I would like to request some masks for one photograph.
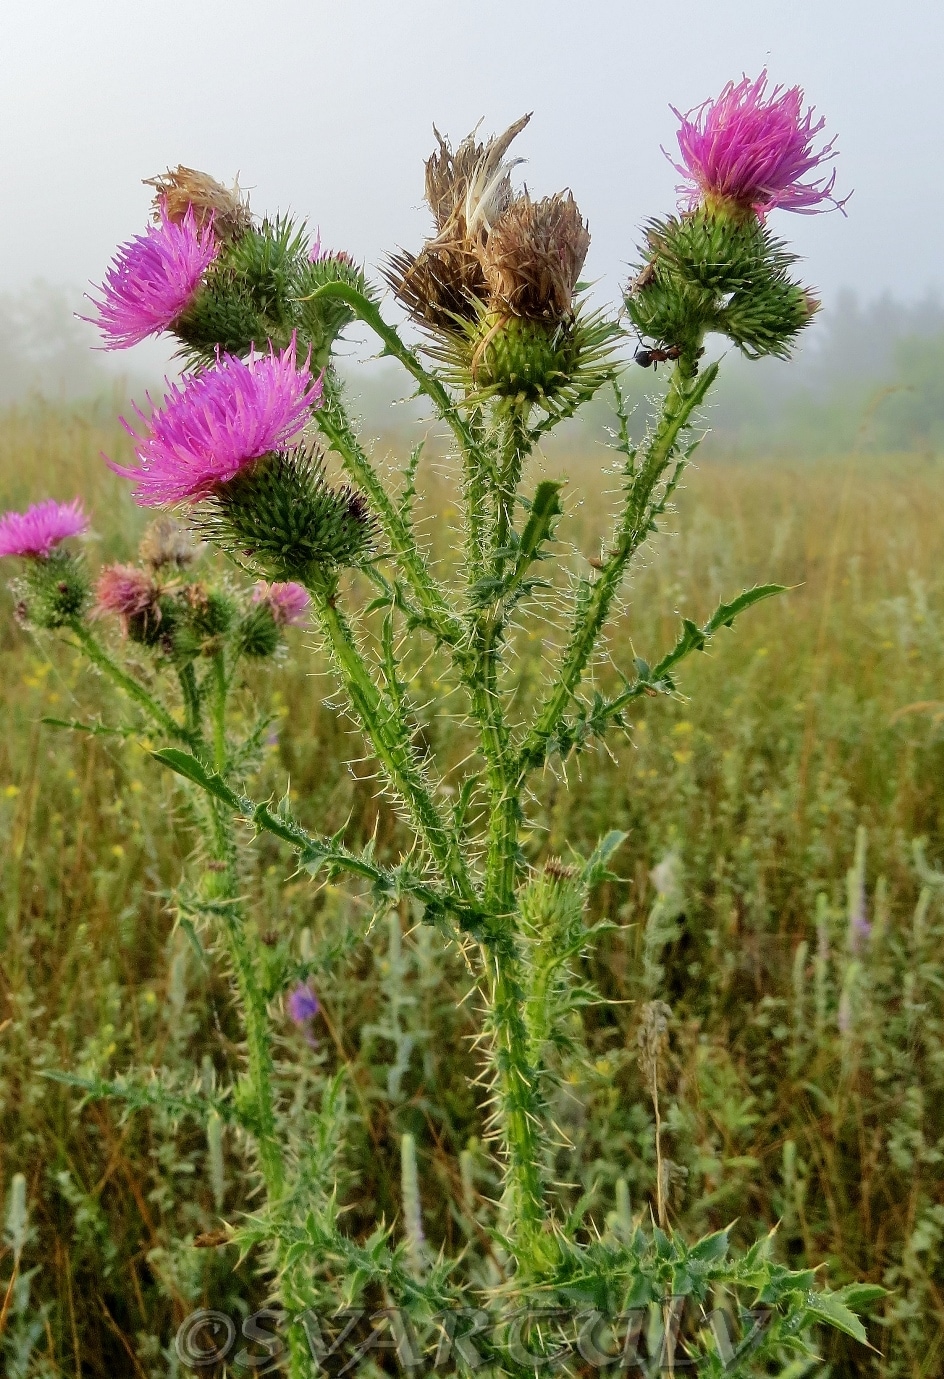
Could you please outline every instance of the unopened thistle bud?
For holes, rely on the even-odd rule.
[[[239,644],[244,654],[261,659],[272,655],[278,648],[284,627],[304,622],[311,598],[303,587],[294,582],[274,583],[260,581],[255,587],[252,594],[253,607],[240,626],[238,633]]]
[[[176,224],[182,223],[190,210],[200,230],[212,225],[218,239],[225,243],[238,237],[251,227],[252,219],[248,206],[241,196],[237,179],[230,189],[208,174],[178,164],[178,167],[144,180],[144,185],[154,187],[153,215],[154,221],[166,220]]]

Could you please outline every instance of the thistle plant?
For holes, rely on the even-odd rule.
[[[420,337],[410,345],[349,253],[328,253],[289,217],[255,219],[238,190],[185,167],[153,179],[155,224],[119,250],[93,305],[106,348],[124,348],[149,335],[171,335],[188,372],[131,425],[134,463],[110,462],[143,507],[171,508],[193,536],[222,550],[251,582],[197,577],[194,541],[164,518],[147,534],[138,565],[110,565],[92,583],[69,543],[85,529],[80,507],[48,504],[0,521],[0,552],[26,560],[17,602],[23,620],[65,633],[127,695],[135,715],[121,732],[147,732],[155,762],[178,775],[204,840],[177,904],[225,953],[245,1036],[245,1073],[233,1088],[179,1091],[135,1073],[113,1082],[68,1076],[90,1096],[117,1096],[140,1108],[157,1099],[209,1127],[234,1126],[253,1148],[262,1193],[241,1222],[224,1224],[224,1240],[256,1248],[286,1322],[290,1371],[297,1379],[318,1369],[321,1319],[345,1306],[398,1307],[417,1331],[432,1332],[452,1309],[494,1307],[572,1309],[594,1316],[641,1372],[765,1373],[811,1353],[816,1321],[866,1338],[852,1307],[875,1296],[868,1288],[832,1294],[777,1262],[769,1239],[737,1255],[726,1231],[689,1243],[672,1229],[666,1162],[651,1209],[633,1218],[625,1191],[608,1222],[568,1209],[554,1178],[553,1093],[564,1051],[580,1064],[580,1009],[597,998],[580,969],[604,924],[587,923],[588,895],[607,876],[624,835],[607,834],[590,857],[544,858],[528,819],[544,781],[628,730],[627,710],[643,696],[677,695],[679,667],[754,604],[782,591],[771,583],[733,594],[700,625],[683,619],[675,644],[644,656],[607,639],[635,558],[661,524],[700,434],[703,407],[719,373],[719,336],[750,357],[787,356],[818,305],[792,273],[797,258],[766,224],[775,209],[810,212],[834,206],[834,178],[801,181],[835,156],[797,88],[767,92],[766,73],[679,119],[683,209],[645,225],[639,261],[616,313],[596,308],[581,277],[591,235],[569,190],[536,200],[514,187],[511,149],[531,117],[484,141],[474,131],[454,149],[438,132],[424,182],[433,228],[418,252],[393,252],[383,275]],[[273,965],[247,911],[240,879],[241,855],[260,831],[275,836],[309,877],[349,883],[380,920],[404,908],[462,950],[480,991],[482,1069],[500,1189],[492,1217],[470,1219],[472,1154],[458,1167],[470,1245],[462,1258],[437,1257],[423,1228],[415,1136],[402,1138],[403,1229],[381,1221],[365,1240],[344,1229],[343,1078],[328,1082],[300,1140],[286,1115],[288,1090],[274,1053],[280,1009],[303,1028],[319,1013],[317,992],[332,976],[285,955]],[[311,619],[349,716],[412,843],[397,859],[304,826],[304,806],[256,798],[252,790],[266,715],[246,728],[233,701],[245,659],[273,656],[288,625]],[[449,433],[461,517],[454,562],[433,566],[417,520],[417,448],[394,486],[358,435],[331,352],[352,321],[364,323]],[[528,477],[543,438],[606,387],[616,398],[611,444],[620,498],[611,536],[598,558],[564,557],[568,506],[563,480]],[[638,342],[637,362],[668,369],[642,442],[634,443],[619,379]],[[495,1372],[554,1369],[558,1324],[534,1323],[524,1361],[510,1344],[480,1343]],[[656,1000],[641,1010],[640,1045],[658,1122],[660,1062],[672,1011]],[[560,630],[537,686],[516,675],[516,641],[545,623]],[[460,714],[470,750],[465,761],[439,760],[428,726],[444,712]],[[424,663],[435,662],[440,698],[421,705]],[[582,1361],[614,1354],[582,1330]],[[105,616],[117,622],[117,648],[98,633]]]

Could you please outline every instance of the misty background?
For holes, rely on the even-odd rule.
[[[776,214],[775,229],[804,255],[803,271],[825,303],[793,365],[725,360],[726,384],[711,415],[714,444],[738,451],[944,448],[944,310],[939,227],[944,221],[938,105],[944,12],[939,3],[736,0],[654,6],[629,0],[587,0],[579,8],[556,0],[486,0],[460,5],[441,0],[274,0],[253,4],[246,0],[75,0],[67,7],[44,0],[6,0],[0,48],[0,147],[4,208],[0,239],[0,404],[85,397],[104,391],[139,397],[175,368],[165,340],[111,356],[95,350],[95,330],[75,317],[89,284],[100,281],[115,247],[146,225],[150,193],[141,179],[183,161],[230,182],[237,174],[255,212],[289,210],[307,218],[329,248],[346,248],[373,271],[393,246],[418,247],[429,225],[422,199],[422,165],[432,146],[432,122],[456,142],[483,118],[483,132],[498,131],[526,109],[535,116],[515,146],[527,161],[516,173],[537,196],[571,186],[594,236],[586,270],[600,302],[617,300],[645,217],[672,209],[678,178],[661,149],[673,152],[676,121],[669,104],[686,111],[733,79],[768,68],[772,81],[802,85],[838,140],[838,193],[854,192],[846,216]],[[388,411],[404,386],[354,334],[346,363],[368,424],[387,430],[412,416],[409,408]],[[653,375],[629,369],[631,389],[653,388]]]

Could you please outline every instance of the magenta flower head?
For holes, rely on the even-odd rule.
[[[293,582],[282,582],[268,583],[261,580],[253,589],[252,599],[255,604],[267,604],[277,625],[283,627],[304,621],[311,597],[300,584]]]
[[[62,503],[48,499],[32,506],[23,513],[10,511],[0,516],[0,556],[19,556],[45,560],[66,539],[79,535],[88,530],[89,522],[77,497],[72,503]]]
[[[295,987],[288,997],[287,1005],[289,1016],[296,1025],[303,1025],[316,1016],[320,1010],[320,1004],[316,995],[306,982]]]
[[[97,310],[97,316],[84,318],[99,328],[107,349],[127,348],[170,327],[192,304],[206,270],[217,255],[219,246],[210,222],[199,228],[190,206],[180,222],[174,222],[163,216],[159,224],[148,227],[145,233],[120,246],[100,288],[100,297],[88,297]]]
[[[134,408],[145,428],[140,436],[123,418],[123,424],[136,443],[137,466],[125,468],[109,461],[112,470],[136,482],[135,501],[143,507],[197,500],[211,495],[258,458],[286,444],[303,428],[310,408],[321,403],[322,379],[313,379],[307,362],[298,365],[294,341],[281,352],[243,358],[221,355],[214,367],[170,386],[163,405],[147,419],[138,407]]]
[[[711,209],[753,211],[761,220],[775,207],[808,214],[845,205],[832,196],[836,173],[809,182],[802,179],[834,158],[834,139],[817,151],[812,147],[826,120],[815,120],[812,107],[803,112],[803,89],[775,86],[768,94],[766,69],[755,81],[746,77],[739,83],[729,82],[716,100],[709,100],[685,115],[671,107],[682,123],[677,136],[682,162],[672,164],[691,184],[678,187],[690,210],[703,200]]]

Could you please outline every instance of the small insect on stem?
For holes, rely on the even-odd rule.
[[[678,360],[682,353],[682,347],[678,345],[672,345],[664,348],[655,346],[648,348],[640,346],[635,352],[634,357],[636,363],[641,367],[645,368],[654,367],[661,363]]]

